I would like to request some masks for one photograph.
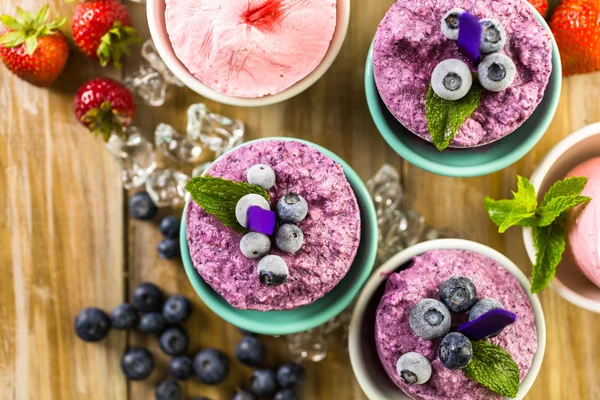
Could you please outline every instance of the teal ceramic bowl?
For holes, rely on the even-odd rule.
[[[183,212],[180,234],[180,245],[182,258],[186,273],[195,291],[210,309],[223,319],[238,327],[260,334],[275,335],[291,334],[311,329],[326,322],[340,313],[353,301],[370,275],[375,261],[378,242],[378,232],[376,212],[367,188],[358,175],[345,161],[330,151],[318,145],[303,140],[286,138],[269,138],[266,140],[294,140],[310,145],[314,147],[343,166],[344,172],[356,196],[360,210],[361,218],[361,240],[356,257],[348,273],[333,290],[320,299],[308,305],[292,310],[263,312],[251,310],[240,310],[233,307],[206,283],[193,266],[186,237],[186,218],[187,204]]]
[[[484,146],[472,148],[450,148],[440,153],[433,145],[409,131],[390,113],[380,97],[375,83],[372,59],[373,45],[368,54],[365,75],[365,87],[368,106],[373,119],[379,131],[388,144],[404,159],[415,166],[435,174],[453,177],[472,177],[486,175],[507,167],[522,158],[534,147],[544,134],[552,121],[558,105],[562,83],[562,70],[559,51],[556,42],[543,18],[536,12],[537,18],[551,35],[553,51],[553,69],[542,101],[529,119],[511,134],[498,141]]]

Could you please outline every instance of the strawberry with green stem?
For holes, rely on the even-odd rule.
[[[76,45],[89,57],[100,62],[103,67],[112,62],[117,69],[122,67],[121,61],[123,54],[130,55],[129,45],[142,42],[132,24],[131,18],[125,6],[116,0],[92,0],[78,4],[75,10],[72,22],[72,31]]]
[[[35,85],[44,87],[49,86],[55,81],[64,69],[68,56],[68,44],[63,34],[58,30],[67,20],[62,16],[49,21],[49,6],[42,7],[36,16],[24,11],[17,7],[17,17],[2,15],[0,20],[6,26],[0,37],[0,57],[9,70],[22,79]]]

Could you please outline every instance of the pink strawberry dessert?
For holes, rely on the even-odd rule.
[[[256,98],[281,92],[309,75],[320,63],[328,50],[336,25],[336,0],[226,0],[218,2],[211,0],[166,0],[166,27],[176,55],[192,74],[209,87],[226,95],[249,98]]]

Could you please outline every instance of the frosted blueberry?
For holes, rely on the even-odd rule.
[[[266,255],[269,251],[271,247],[271,242],[270,238],[266,235],[261,233],[255,232],[250,232],[245,235],[241,240],[240,244],[240,248],[245,257],[252,259],[260,258]]]
[[[262,208],[266,210],[270,210],[270,204],[264,197],[257,194],[249,194],[244,196],[240,199],[236,205],[235,213],[238,223],[245,228],[247,227],[247,215],[248,209],[252,206],[257,206]]]
[[[480,48],[481,52],[485,54],[495,53],[501,50],[504,46],[506,44],[507,38],[506,32],[503,26],[496,20],[487,18],[480,20],[483,30]]]
[[[411,311],[409,321],[410,327],[416,335],[424,339],[429,340],[443,337],[450,330],[451,322],[451,318],[450,313],[445,305],[438,301],[433,299],[422,299]]]
[[[296,223],[302,221],[307,216],[308,210],[308,205],[305,199],[295,193],[290,192],[279,200],[277,206],[277,214],[280,219],[285,222]]]
[[[258,265],[258,272],[260,281],[267,286],[278,286],[283,284],[287,281],[289,274],[288,268],[283,258],[275,255],[267,255],[261,259]]]
[[[466,11],[460,8],[454,8],[446,13],[443,17],[441,23],[441,30],[445,37],[451,40],[457,40],[459,32],[459,22],[460,16]]]
[[[479,81],[484,88],[490,91],[499,92],[504,90],[511,86],[516,76],[516,67],[512,59],[504,54],[499,53],[495,53],[485,57],[479,65],[478,70]]]
[[[492,310],[497,309],[504,309],[504,307],[498,300],[491,298],[485,298],[480,300],[473,306],[469,312],[469,321],[472,321],[478,318],[484,314]],[[501,334],[503,330],[501,330],[496,333],[488,337],[490,338],[495,337]]]
[[[431,82],[434,92],[441,98],[452,101],[458,100],[465,96],[469,91],[472,85],[472,74],[467,64],[460,60],[456,59],[448,59],[438,64],[432,74]]]
[[[303,246],[304,236],[302,230],[297,226],[293,224],[284,224],[279,227],[275,233],[275,243],[278,248],[283,251],[289,253],[294,253],[298,251]]]
[[[439,354],[440,361],[448,368],[454,370],[463,368],[468,364],[472,357],[473,353],[471,342],[463,333],[453,332],[445,336],[440,343]]]
[[[476,288],[473,282],[469,278],[458,276],[453,276],[442,284],[439,289],[439,295],[440,299],[450,311],[457,313],[463,313],[469,311],[473,305],[477,302],[477,297]]]
[[[415,352],[410,352],[402,355],[398,360],[396,365],[396,369],[402,380],[406,383],[411,385],[416,384],[420,385],[425,383],[430,379],[432,372],[431,364],[427,358],[420,354]]]
[[[272,168],[266,165],[260,164],[256,164],[249,169],[247,173],[247,180],[249,184],[254,184],[259,186],[266,190],[272,188],[275,183],[276,179],[276,175]]]

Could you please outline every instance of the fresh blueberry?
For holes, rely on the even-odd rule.
[[[302,365],[294,363],[287,363],[279,366],[276,375],[277,381],[280,387],[285,388],[293,388],[303,384],[305,380],[306,374],[304,367]]]
[[[276,376],[275,372],[269,369],[258,369],[252,374],[251,381],[251,386],[252,390],[256,395],[264,397],[272,397],[276,392],[278,387],[277,385]]]
[[[252,393],[248,391],[244,390],[237,391],[239,392],[234,393],[231,399],[232,400],[256,400],[256,396]]]
[[[440,299],[446,306],[451,311],[455,313],[463,313],[469,311],[473,305],[477,302],[477,292],[474,283],[468,278],[460,276],[453,276],[442,284],[439,289],[439,295]]]
[[[396,369],[403,382],[410,385],[418,384],[419,385],[426,383],[430,379],[432,372],[431,362],[421,354],[414,352],[410,352],[402,355],[398,360],[396,365]]]
[[[430,340],[442,337],[449,332],[451,324],[451,318],[450,313],[445,305],[438,301],[433,299],[422,299],[411,311],[409,321],[410,326],[415,334],[423,339]]]
[[[472,321],[478,318],[482,315],[492,310],[497,309],[504,309],[504,307],[498,300],[491,298],[485,298],[480,300],[473,306],[469,312],[469,321]],[[496,333],[488,337],[490,338],[496,337],[501,334],[503,330],[501,330]]]
[[[302,221],[308,215],[308,202],[302,197],[295,193],[288,193],[278,201],[277,210],[278,217],[284,222],[295,223]]]
[[[278,286],[283,284],[288,280],[289,272],[286,262],[281,257],[274,255],[267,255],[261,259],[258,265],[258,272],[260,281],[267,286]]]
[[[132,299],[132,304],[140,311],[145,313],[148,312],[160,312],[163,304],[163,294],[157,286],[149,282],[145,282],[136,287],[133,292]]]
[[[237,202],[235,210],[236,219],[241,226],[245,228],[247,227],[247,217],[248,209],[253,206],[257,206],[266,210],[270,210],[270,205],[268,201],[262,196],[257,194],[249,194],[244,196]]]
[[[444,337],[441,342],[439,348],[439,356],[440,360],[447,368],[455,370],[464,368],[472,358],[473,352],[472,346],[470,340],[463,334],[456,332],[451,332]]]
[[[182,390],[178,382],[172,379],[168,379],[163,380],[156,388],[155,395],[155,400],[182,400],[183,398]]]
[[[217,384],[226,379],[229,371],[229,360],[223,352],[215,349],[205,349],[196,354],[193,361],[194,368],[197,379],[204,384],[213,385]]]
[[[478,66],[478,74],[481,85],[487,90],[494,92],[499,92],[504,90],[511,86],[516,76],[516,67],[512,59],[504,54],[498,53],[487,55]]]
[[[295,392],[291,389],[282,389],[277,392],[273,398],[273,400],[298,400],[298,397]]]
[[[249,184],[254,184],[259,186],[268,191],[275,183],[276,177],[275,173],[272,168],[266,165],[260,164],[256,164],[249,169],[247,173],[247,180]]]
[[[173,295],[167,299],[163,307],[163,316],[167,323],[181,323],[187,320],[192,312],[192,308],[191,304],[188,299],[181,295]]]
[[[266,235],[261,233],[255,232],[250,232],[243,236],[240,242],[240,249],[245,257],[252,259],[260,258],[266,255],[269,251],[271,247],[271,242],[270,238]]]
[[[459,26],[459,22],[460,16],[466,11],[460,8],[456,8],[447,12],[443,17],[441,24],[441,30],[445,37],[451,40],[458,40]]]
[[[235,353],[237,359],[244,364],[253,367],[258,367],[264,362],[266,355],[266,347],[256,336],[245,336],[236,344]]]
[[[431,84],[434,91],[440,98],[452,101],[458,100],[465,96],[469,91],[472,85],[472,74],[467,64],[460,60],[456,59],[448,59],[438,64],[432,73]]]
[[[112,311],[110,316],[112,327],[116,329],[129,329],[134,327],[137,323],[139,318],[138,317],[137,311],[134,306],[128,303],[125,303],[120,305]]]
[[[111,321],[104,311],[97,308],[86,308],[79,312],[75,320],[75,330],[78,337],[87,342],[95,342],[103,339],[108,333],[111,327]]]
[[[481,19],[480,24],[482,25],[483,31],[481,40],[480,49],[483,54],[488,54],[500,51],[504,46],[506,44],[507,38],[506,32],[504,28],[497,20],[491,19]]]
[[[172,239],[165,238],[158,243],[157,248],[160,257],[168,260],[176,258],[179,254],[179,245],[177,241]]]
[[[156,312],[153,312],[142,315],[138,327],[139,331],[144,334],[159,334],[163,332],[167,325],[165,320],[161,313]]]
[[[302,247],[304,240],[304,236],[302,230],[297,226],[293,224],[282,224],[275,233],[275,243],[278,248],[282,251],[289,253],[294,253],[298,251]]]
[[[177,239],[179,233],[180,227],[180,220],[176,216],[167,216],[161,219],[159,227],[160,232],[166,237],[170,239]]]
[[[129,200],[129,211],[132,217],[136,219],[144,220],[148,220],[153,218],[157,213],[158,209],[147,192],[143,191],[134,194]]]
[[[166,330],[160,335],[159,340],[159,344],[162,350],[167,354],[172,356],[176,356],[180,355],[184,353],[188,345],[189,340],[187,335],[183,329],[179,327],[171,327]]]
[[[131,380],[142,380],[148,377],[151,373],[154,367],[154,359],[151,353],[147,349],[140,347],[134,347],[136,348],[129,349],[123,356],[121,360],[121,369],[126,377]]]
[[[192,376],[193,372],[193,362],[191,358],[187,356],[178,356],[171,359],[168,366],[169,371],[174,378],[181,380],[185,380]]]

